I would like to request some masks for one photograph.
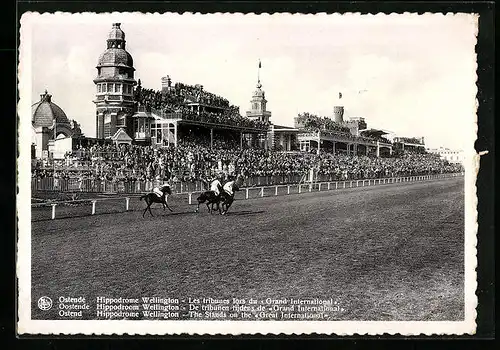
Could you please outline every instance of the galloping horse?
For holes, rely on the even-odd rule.
[[[212,215],[213,205],[216,204],[220,215],[222,213],[221,210],[220,203],[223,197],[216,195],[215,191],[209,190],[199,194],[201,195],[197,197],[198,204],[196,209],[195,212],[198,212],[201,203],[206,203],[208,209],[210,213]]]
[[[223,191],[221,193],[221,197],[223,197],[222,207],[223,211],[222,210],[222,215],[225,215],[231,206],[234,201],[234,197],[235,191],[239,191],[241,186],[243,185],[244,180],[244,176],[240,174],[239,174],[236,179],[235,181],[230,181],[226,183],[223,187]]]
[[[151,212],[150,213],[152,217],[153,215],[150,208],[151,204],[156,203],[160,203],[163,205],[163,209],[167,208],[172,212],[173,210],[168,206],[167,201],[167,196],[172,194],[171,189],[169,185],[163,185],[159,190],[162,194],[160,197],[158,193],[152,192],[143,195],[138,199],[142,200],[144,199],[147,205],[143,213],[143,218],[145,215],[146,211],[147,211]]]

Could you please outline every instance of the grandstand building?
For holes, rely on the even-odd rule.
[[[393,140],[394,145],[397,150],[406,151],[404,150],[415,152],[425,152],[425,142],[424,137],[416,138],[418,137],[395,137]]]
[[[134,78],[133,58],[125,49],[125,34],[118,23],[114,23],[107,39],[107,49],[100,55],[97,66],[97,77],[94,81],[96,88],[96,138],[109,140],[116,144],[140,144],[161,147],[175,145],[185,137],[191,136],[195,133],[209,137],[212,145],[215,134],[223,134],[242,144],[256,145],[260,142],[265,148],[269,143],[262,141],[267,139],[268,124],[264,120],[269,119],[270,113],[265,110],[265,98],[260,106],[263,110],[261,118],[255,115],[251,118],[240,117],[238,108],[229,105],[229,101],[204,90],[202,85],[191,86],[180,83],[173,85],[169,76],[162,78],[162,91],[152,92],[142,88]],[[159,97],[159,101],[151,101],[151,94],[154,98]]]
[[[363,117],[352,117],[344,122],[344,106],[338,102],[333,109],[333,118],[323,118],[317,126],[310,120],[318,117],[306,115],[296,117],[294,127],[273,124],[271,120],[271,111],[267,110],[267,101],[260,79],[260,61],[256,89],[253,93],[250,102],[250,108],[244,116],[240,115],[239,108],[230,104],[227,99],[205,90],[202,84],[189,85],[179,82],[173,84],[170,76],[161,78],[161,90],[146,89],[141,86],[140,79],[136,82],[134,75],[133,57],[125,50],[125,34],[118,23],[114,23],[107,39],[107,49],[100,55],[97,66],[97,76],[94,80],[96,87],[96,138],[118,144],[140,144],[161,147],[177,146],[182,140],[195,138],[208,140],[212,148],[215,140],[229,144],[287,151],[324,151],[336,153],[386,155],[392,154],[393,144],[383,136],[385,132],[381,130],[368,129]],[[402,147],[412,146],[405,142]],[[343,96],[339,92],[339,100]]]
[[[391,142],[382,136],[388,132],[380,130],[368,129],[364,117],[352,117],[345,121],[344,118],[344,106],[336,105],[333,109],[333,119],[328,117],[319,117],[305,113],[295,118],[295,128],[299,130],[298,139],[301,151],[310,152],[316,151],[318,154],[322,151],[333,153],[343,153],[349,155],[376,155],[377,157],[391,155],[393,150]]]

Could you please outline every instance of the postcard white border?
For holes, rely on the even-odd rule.
[[[196,335],[280,334],[375,335],[387,334],[416,335],[449,335],[474,334],[476,329],[477,283],[476,279],[477,207],[476,182],[480,156],[475,153],[474,145],[477,135],[476,98],[476,109],[469,112],[475,116],[468,135],[470,148],[465,150],[465,245],[464,249],[465,263],[465,317],[463,321],[450,322],[430,321],[415,322],[359,321],[120,321],[93,320],[89,321],[57,320],[31,320],[31,209],[30,160],[30,142],[19,142],[17,210],[18,237],[17,256],[18,296],[18,319],[17,330],[19,334],[49,334],[53,335],[68,334],[103,335],[164,335],[185,334]],[[258,16],[253,14],[213,14],[207,15],[186,13],[181,15],[176,13],[157,14],[127,13],[112,13],[104,14],[82,13],[76,14],[57,12],[53,14],[45,13],[28,12],[23,14],[21,21],[18,78],[19,76],[18,135],[20,141],[31,140],[31,79],[32,75],[31,26],[36,23],[53,21],[84,22],[103,21],[110,23],[115,20],[122,21],[148,22],[165,20],[165,16],[195,21],[207,16]],[[311,15],[282,13],[271,15],[265,14],[259,16],[290,16],[291,20],[301,20],[305,17],[312,20],[319,17],[360,16],[445,16],[441,14],[390,14],[362,15],[358,13],[340,14],[319,14]],[[476,32],[471,34],[477,36],[478,15],[470,14],[445,14],[449,16],[466,16],[475,24]]]

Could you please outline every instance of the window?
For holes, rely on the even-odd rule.
[[[99,94],[101,91],[101,84],[97,84],[97,90]]]
[[[115,92],[116,92],[120,93],[121,91],[121,84],[115,84]]]
[[[102,92],[106,92],[106,84],[102,84]]]
[[[109,123],[104,125],[104,135],[105,139],[106,137],[110,137],[111,135],[111,127]]]
[[[112,83],[108,83],[107,86],[108,93],[109,92],[113,92],[113,85]]]

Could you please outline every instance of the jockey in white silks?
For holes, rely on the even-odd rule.
[[[223,186],[223,190],[231,196],[235,195],[234,194],[234,189],[233,187],[235,183],[235,181],[229,181]]]
[[[170,187],[170,185],[166,183],[162,185],[153,189],[153,193],[154,193],[160,197],[160,198],[165,194],[161,191],[166,187]]]
[[[243,184],[244,178],[240,175],[238,175],[235,180],[227,182],[223,187],[224,191],[232,197],[234,195],[234,191],[239,189]]]
[[[213,180],[210,186],[210,190],[214,192],[218,197],[220,194],[221,188],[222,190],[222,185],[219,179],[218,178],[214,180]]]

